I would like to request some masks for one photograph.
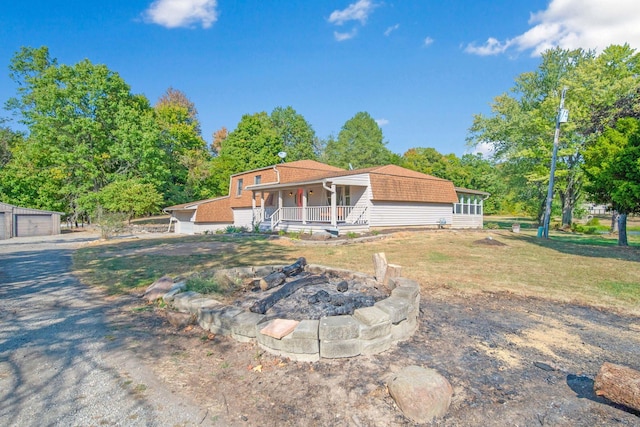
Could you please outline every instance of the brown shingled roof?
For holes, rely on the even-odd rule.
[[[387,201],[425,202],[434,203],[456,203],[458,200],[454,185],[451,181],[435,177],[415,171],[407,169],[394,165],[386,165],[384,166],[371,168],[369,172],[370,176],[372,195],[372,200]]]
[[[205,199],[197,201],[194,201],[186,203],[171,206],[163,209],[164,211],[179,210],[183,210],[187,208],[188,207],[194,209],[199,205],[210,201],[216,200],[216,198],[211,198],[209,199]]]
[[[226,196],[220,198],[214,199],[205,203],[200,204],[197,209],[196,214],[195,223],[215,222],[224,223],[233,223],[233,213],[230,207],[230,198]]]
[[[323,178],[334,173],[341,173],[348,172],[343,169],[311,160],[301,160],[289,163],[283,163],[276,166],[280,173],[280,182],[282,183],[297,182]]]

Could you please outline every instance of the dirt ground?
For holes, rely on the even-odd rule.
[[[451,406],[444,419],[426,425],[453,426],[640,426],[640,414],[608,402],[593,394],[593,380],[603,362],[608,361],[640,369],[640,319],[580,306],[494,293],[462,294],[454,290],[435,287],[423,289],[418,331],[412,338],[379,355],[306,363],[282,359],[266,353],[253,343],[239,343],[230,338],[212,335],[196,326],[176,330],[166,319],[164,309],[144,305],[141,299],[131,296],[114,299],[111,315],[114,342],[132,350],[176,393],[190,397],[206,410],[201,425],[248,426],[409,426],[415,425],[402,415],[387,392],[386,385],[394,373],[411,364],[435,369],[449,380],[455,390]]]

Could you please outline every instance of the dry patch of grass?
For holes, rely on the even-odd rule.
[[[157,240],[146,240],[87,247],[76,251],[74,265],[77,273],[85,283],[105,287],[115,293],[146,286],[165,273],[174,276],[238,266],[292,263],[299,256],[306,257],[309,263],[321,264],[373,274],[372,254],[384,251],[389,262],[402,265],[404,276],[418,280],[427,292],[445,295],[451,293],[505,292],[616,309],[638,314],[640,310],[640,252],[637,247],[619,248],[595,237],[555,236],[548,240],[536,238],[533,232],[517,234],[506,231],[478,232],[416,231],[396,233],[383,240],[342,245],[303,245],[257,237],[200,236]],[[483,244],[482,239],[489,237],[505,245]]]

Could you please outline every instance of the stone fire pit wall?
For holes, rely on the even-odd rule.
[[[236,307],[225,305],[204,295],[195,292],[169,293],[163,298],[178,311],[195,315],[200,326],[204,329],[220,335],[229,335],[241,342],[257,341],[261,348],[274,354],[300,361],[316,361],[322,358],[339,358],[376,354],[387,350],[397,342],[408,339],[417,329],[420,297],[419,283],[406,278],[399,277],[391,279],[390,286],[393,288],[389,297],[377,302],[374,306],[358,309],[351,315],[324,317],[319,320],[302,320],[292,332],[279,340],[260,332],[264,327],[277,320]],[[374,278],[365,274],[315,265],[307,265],[305,270],[315,274],[323,273],[330,276],[375,282]],[[242,268],[217,271],[216,275],[225,275],[231,280],[264,275],[279,268],[279,266],[255,268]]]

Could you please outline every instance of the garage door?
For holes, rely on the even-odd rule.
[[[7,233],[5,219],[5,214],[4,212],[0,212],[0,240],[7,239]]]
[[[52,235],[52,221],[50,215],[17,214],[16,217],[16,236],[21,237],[35,236]]]

